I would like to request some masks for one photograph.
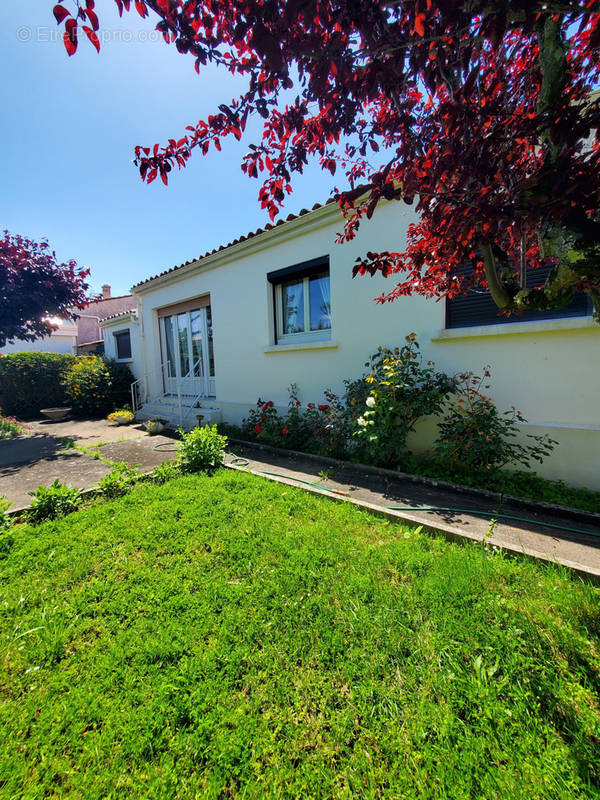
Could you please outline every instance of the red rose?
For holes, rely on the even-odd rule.
[[[290,430],[286,427],[284,427],[281,432],[282,432],[283,435],[288,435],[289,431]]]
[[[324,412],[324,411],[328,411],[331,407],[330,405],[323,404],[318,406],[318,410]]]
[[[315,404],[313,403],[308,403],[308,406],[306,406],[310,409],[314,409],[315,408]]]
[[[262,431],[263,430],[261,425],[257,423],[254,427],[254,430],[256,434],[260,434]]]
[[[296,407],[300,407],[301,405],[301,403],[298,399],[296,402]]]

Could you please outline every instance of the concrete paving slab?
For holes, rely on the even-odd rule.
[[[141,438],[120,442],[116,442],[99,447],[98,449],[102,456],[112,461],[126,462],[130,467],[136,467],[143,472],[147,472],[167,460],[174,460],[177,455],[178,444],[177,440],[161,435],[150,436],[146,434]]]
[[[60,422],[44,420],[28,423],[34,435],[51,436],[57,438],[67,438],[86,446],[101,443],[135,439],[148,435],[142,425],[136,424],[120,426],[105,419],[83,420],[70,419]]]
[[[14,504],[14,510],[24,508],[30,505],[31,499],[29,492],[34,491],[41,485],[49,486],[57,478],[61,483],[80,489],[89,488],[97,484],[100,479],[110,471],[111,467],[74,449],[62,450],[55,448],[51,454],[42,455],[25,463],[3,464],[0,468],[0,493],[6,496],[8,500]]]

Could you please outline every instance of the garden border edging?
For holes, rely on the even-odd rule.
[[[465,486],[438,479],[388,469],[304,452],[274,447],[270,445],[228,437],[228,443],[244,446],[249,446],[265,452],[271,452],[277,455],[291,455],[307,459],[319,463],[327,464],[348,470],[353,469],[363,470],[368,473],[398,479],[405,479],[422,485],[449,490],[459,493],[495,501],[501,504],[506,502],[528,509],[541,512],[552,512],[576,520],[600,525],[600,513],[525,498],[517,497],[499,492],[469,486]]]

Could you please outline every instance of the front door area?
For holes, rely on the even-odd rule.
[[[212,317],[210,305],[204,304],[197,308],[189,308],[180,312],[161,316],[159,320],[160,327],[163,369],[164,391],[171,394],[177,394],[180,388],[183,396],[215,396],[215,377],[212,326]]]

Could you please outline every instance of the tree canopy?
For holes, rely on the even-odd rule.
[[[51,318],[72,319],[76,317],[76,308],[82,309],[89,301],[87,277],[90,269],[77,266],[76,262],[59,263],[46,241],[38,242],[4,231],[0,244],[0,348],[16,340],[32,341],[39,337],[50,335],[58,326]]]
[[[250,144],[241,166],[248,175],[262,180],[258,198],[273,220],[292,188],[292,178],[314,157],[333,175],[344,173],[344,186],[335,192],[346,219],[341,241],[353,238],[363,217],[370,218],[382,200],[414,203],[420,221],[412,226],[403,251],[365,254],[355,265],[355,273],[394,275],[395,287],[377,299],[383,302],[414,293],[431,297],[452,296],[474,286],[488,287],[498,307],[509,313],[528,309],[547,310],[567,305],[576,291],[587,292],[600,319],[599,101],[594,94],[600,71],[600,0],[135,0],[115,0],[120,14],[134,7],[143,18],[153,11],[164,40],[192,59],[198,73],[209,62],[248,79],[247,91],[166,143],[135,148],[135,161],[146,183],[160,177],[166,185],[173,167],[184,168],[195,149],[205,154],[213,147],[219,150],[224,137],[242,138],[251,114],[263,117],[262,141]],[[53,8],[70,56],[77,50],[79,28],[99,51],[99,23],[94,0],[76,0],[73,13],[60,3]],[[544,265],[552,268],[544,284],[526,289],[526,274]]]

